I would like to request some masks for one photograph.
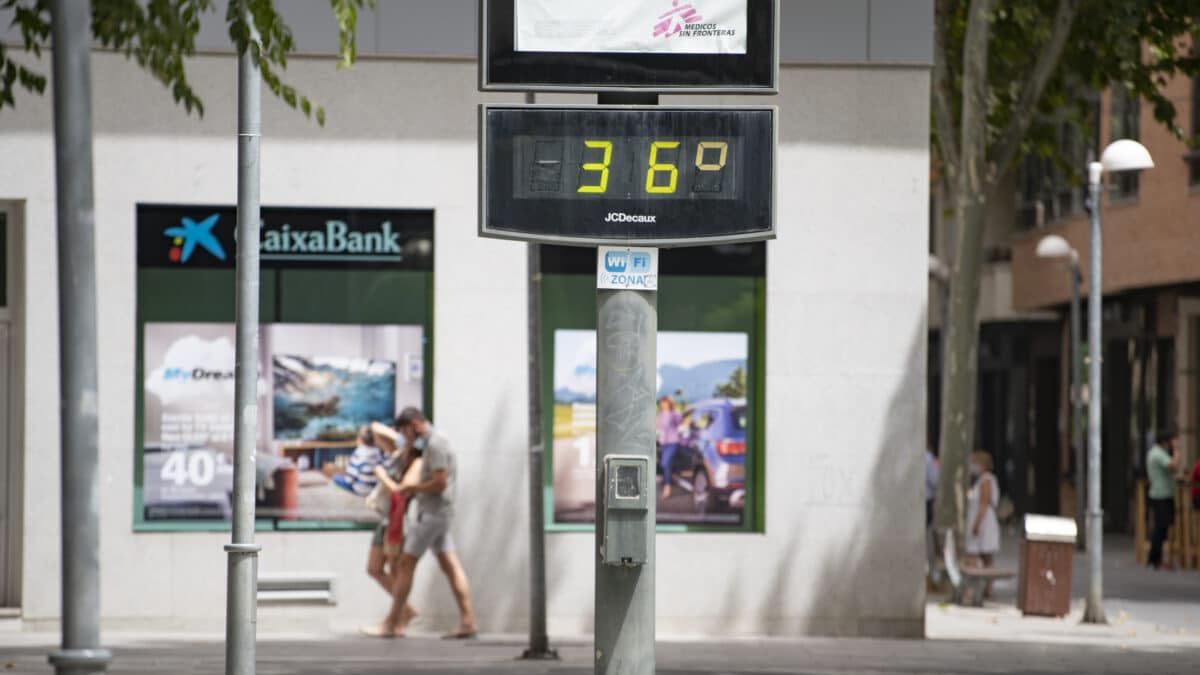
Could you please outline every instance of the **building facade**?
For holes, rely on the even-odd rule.
[[[658,534],[658,627],[661,635],[924,635],[923,474],[928,135],[932,5],[928,0],[784,3],[780,95],[774,98],[666,97],[666,102],[779,105],[779,240],[753,246],[664,252],[660,314],[661,376],[694,420],[724,419],[723,474],[710,477],[730,488],[718,510],[680,492]],[[364,572],[371,525],[357,501],[328,483],[344,466],[356,424],[406,405],[422,405],[459,453],[455,539],[472,584],[481,627],[488,632],[520,632],[528,625],[528,387],[526,246],[477,238],[477,104],[522,101],[522,96],[478,94],[474,39],[475,2],[383,2],[361,21],[360,61],[352,70],[335,69],[336,32],[322,1],[285,3],[301,55],[290,60],[286,78],[328,110],[324,128],[264,95],[262,158],[263,254],[260,394],[264,408],[259,446],[260,631],[345,630],[381,614],[388,601]],[[236,181],[236,64],[216,16],[204,29],[188,75],[206,105],[204,117],[186,114],[159,84],[119,54],[96,50],[92,60],[97,246],[102,612],[105,627],[219,632],[224,616],[228,404]],[[51,99],[28,95],[0,114],[0,240],[5,263],[0,326],[3,423],[0,603],[26,628],[50,628],[59,622],[59,441],[54,160]],[[594,325],[593,251],[542,250],[543,391],[547,409],[546,536],[550,630],[558,636],[591,630],[595,552],[585,502],[570,502],[588,471],[588,336]],[[455,608],[433,563],[419,566],[414,598],[429,631],[451,625]],[[539,101],[591,102],[584,96],[539,96]],[[695,377],[715,361],[725,370]],[[741,442],[742,469],[729,458]]]
[[[1036,244],[1050,234],[1063,236],[1078,253],[1083,274],[1083,335],[1079,336],[1086,359],[1089,231],[1085,165],[1113,140],[1132,137],[1147,146],[1157,165],[1152,171],[1106,177],[1102,208],[1103,238],[1104,345],[1102,499],[1108,529],[1132,531],[1136,480],[1144,476],[1144,456],[1156,430],[1172,426],[1181,432],[1186,459],[1195,461],[1197,450],[1197,296],[1200,277],[1192,263],[1200,243],[1195,227],[1200,221],[1200,160],[1194,150],[1155,120],[1151,107],[1117,87],[1092,95],[1095,124],[1091,137],[1084,137],[1067,122],[1060,126],[1061,151],[1079,167],[1073,178],[1047,160],[1028,158],[1008,176],[1014,201],[992,205],[986,232],[987,260],[981,286],[980,386],[977,444],[995,455],[1004,493],[1012,498],[1015,512],[1075,515],[1077,478],[1087,475],[1076,466],[1072,448],[1069,326],[1070,278],[1065,261],[1037,258]],[[1177,122],[1186,138],[1200,133],[1200,83],[1182,77],[1169,80],[1164,91],[1178,111]],[[936,435],[938,388],[937,329],[931,331],[930,390],[930,435]],[[945,232],[935,211],[931,254],[945,255]],[[931,281],[931,324],[938,324],[940,287]]]
[[[1144,456],[1156,430],[1171,427],[1180,429],[1186,459],[1195,460],[1198,447],[1197,353],[1200,276],[1193,261],[1200,248],[1200,160],[1194,150],[1155,120],[1151,106],[1128,96],[1118,86],[1099,97],[1099,148],[1118,138],[1133,138],[1145,144],[1157,164],[1153,170],[1107,178],[1101,215],[1103,234],[1104,351],[1103,358],[1103,495],[1107,526],[1121,531],[1132,528],[1134,481],[1144,476]],[[1079,252],[1086,290],[1090,256],[1088,220],[1078,195],[1074,206],[1061,209],[1060,216],[1015,234],[1012,245],[1012,295],[1015,308],[1064,311],[1069,299],[1068,277],[1061,264],[1035,257],[1036,242],[1048,234],[1062,235]],[[1178,110],[1177,122],[1186,137],[1200,134],[1200,82],[1178,76],[1166,83],[1164,92]],[[1063,339],[1060,348],[1065,351],[1070,343]]]

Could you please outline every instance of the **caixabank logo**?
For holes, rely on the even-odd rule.
[[[206,251],[220,261],[226,261],[226,253],[224,248],[213,232],[220,219],[220,214],[213,214],[199,221],[188,217],[182,217],[180,225],[168,228],[163,232],[164,236],[171,238],[173,246],[168,250],[168,258],[172,263],[183,264],[188,262],[198,247]]]

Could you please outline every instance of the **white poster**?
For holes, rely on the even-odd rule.
[[[662,53],[667,54],[746,54],[747,10],[748,0],[606,0],[602,2],[582,2],[578,0],[516,0],[516,51],[523,52]]]

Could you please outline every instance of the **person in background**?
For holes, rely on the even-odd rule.
[[[661,463],[663,474],[663,488],[662,495],[665,499],[670,496],[673,478],[671,466],[680,441],[679,429],[682,422],[682,417],[676,407],[674,400],[668,395],[659,399],[656,427],[657,441],[661,449]]]
[[[1177,433],[1170,429],[1159,432],[1156,442],[1147,453],[1146,466],[1149,484],[1148,495],[1154,519],[1154,523],[1148,565],[1156,569],[1171,567],[1162,560],[1163,546],[1175,517],[1175,476],[1180,463]]]
[[[924,455],[925,463],[925,494],[926,516],[926,528],[932,527],[934,508],[934,502],[936,494],[939,472],[938,459],[933,453],[931,449],[927,448]]]
[[[388,427],[376,423],[371,426],[373,434],[381,449],[390,448],[391,452],[383,463],[375,468],[376,478],[391,492],[389,512],[380,522],[373,534],[369,552],[367,569],[368,575],[378,583],[390,597],[395,583],[397,557],[403,542],[403,528],[408,499],[401,491],[406,487],[416,483],[419,477],[421,460],[420,453],[405,444],[402,438],[398,439],[396,433]],[[402,632],[419,613],[407,602],[402,610],[401,619],[398,627]]]
[[[379,637],[403,637],[403,609],[407,604],[417,563],[427,550],[432,550],[442,571],[449,582],[461,614],[460,626],[444,637],[448,639],[467,639],[476,637],[477,631],[467,576],[455,552],[450,530],[453,519],[457,477],[456,459],[448,441],[434,431],[422,411],[412,407],[404,409],[397,418],[394,426],[409,446],[422,452],[421,468],[416,484],[400,485],[402,493],[416,496],[417,517],[407,528],[403,549],[397,563],[392,606],[382,623],[361,629],[364,634]]]
[[[1196,511],[1200,511],[1200,459],[1198,459],[1192,471],[1191,475],[1192,487],[1191,492],[1192,506]]]
[[[1000,529],[996,511],[999,500],[999,492],[997,480],[992,471],[993,465],[991,455],[984,451],[975,451],[970,457],[970,471],[974,484],[968,493],[967,528],[965,550],[981,567],[991,567],[1000,547]],[[991,585],[989,581],[983,597],[990,597]]]
[[[364,425],[359,429],[357,438],[358,444],[350,458],[347,472],[343,474],[337,474],[333,477],[333,481],[336,485],[353,493],[358,496],[367,496],[377,485],[376,469],[384,462],[384,452],[377,446],[375,435],[370,426]]]

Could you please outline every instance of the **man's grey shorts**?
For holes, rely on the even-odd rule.
[[[404,553],[419,558],[427,550],[431,550],[436,554],[442,553],[454,550],[453,541],[449,530],[451,521],[451,514],[436,514],[418,513],[417,517],[409,523],[405,530]]]

